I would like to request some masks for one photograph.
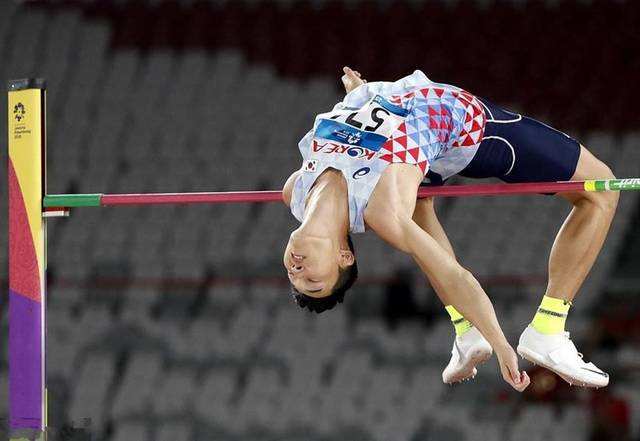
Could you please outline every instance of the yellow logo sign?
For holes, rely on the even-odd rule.
[[[25,117],[26,111],[25,105],[20,102],[18,102],[14,107],[13,111],[14,117],[17,122],[21,122]]]

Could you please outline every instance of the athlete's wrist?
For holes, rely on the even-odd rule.
[[[492,344],[492,347],[497,356],[500,357],[503,355],[509,354],[514,351],[513,350],[513,349],[506,339],[506,338],[503,337],[498,343],[494,344]]]
[[[504,335],[499,325],[491,326],[489,329],[479,329],[485,338],[489,343],[497,354],[502,353],[506,353],[512,350],[511,346]]]

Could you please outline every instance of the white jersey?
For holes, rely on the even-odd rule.
[[[482,107],[475,97],[456,87],[431,82],[420,70],[393,83],[387,82],[366,83],[347,94],[343,102],[336,105],[333,111],[318,115],[312,128],[298,144],[303,158],[302,172],[296,181],[292,192],[291,209],[295,217],[302,223],[307,195],[320,174],[329,167],[341,171],[347,182],[349,209],[350,231],[356,233],[365,232],[364,211],[371,195],[382,173],[390,163],[403,163],[416,164],[425,175],[430,166],[445,179],[462,170],[472,159],[482,138],[486,119]]]

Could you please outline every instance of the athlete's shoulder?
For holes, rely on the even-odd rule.
[[[293,190],[295,183],[299,176],[302,172],[302,170],[298,170],[291,174],[284,185],[282,192],[283,200],[286,205],[289,206],[291,205],[291,199]]]
[[[314,129],[310,129],[305,135],[298,143],[298,148],[304,159],[307,156],[311,148],[312,141],[313,139]]]

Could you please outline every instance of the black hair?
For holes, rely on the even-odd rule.
[[[356,261],[354,260],[353,264],[345,268],[340,268],[338,278],[334,286],[330,295],[320,298],[312,297],[299,292],[292,283],[291,289],[294,299],[300,308],[306,308],[313,312],[320,313],[333,308],[339,303],[343,302],[346,291],[352,287],[358,276],[358,270]],[[350,235],[347,235],[347,240],[350,251],[355,255],[354,247]]]

